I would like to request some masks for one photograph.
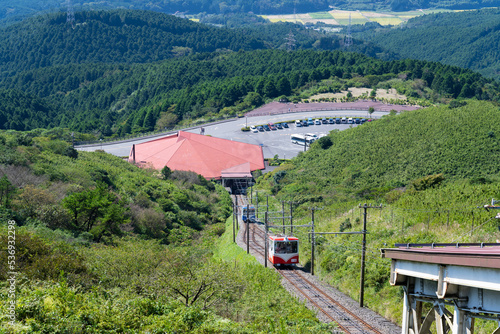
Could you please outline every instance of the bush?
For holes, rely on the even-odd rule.
[[[334,144],[329,136],[324,136],[326,137],[321,137],[318,141],[319,146],[324,150],[325,150],[332,146]]]
[[[418,191],[426,190],[426,189],[434,187],[439,186],[444,179],[445,179],[443,175],[444,174],[438,174],[434,175],[430,175],[411,181],[411,184],[414,189]]]

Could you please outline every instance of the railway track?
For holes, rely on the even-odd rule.
[[[336,323],[342,332],[350,334],[382,334],[382,332],[375,328],[338,302],[322,289],[305,277],[302,271],[297,268],[289,268],[279,269],[275,268],[282,276],[291,285],[320,312],[330,321]],[[252,253],[259,256],[264,260],[264,249],[265,231],[257,224],[253,223],[249,225],[244,224],[243,230],[246,234],[247,225],[250,230],[251,241],[249,247]],[[245,236],[243,239],[246,244],[247,237]],[[244,205],[248,202],[238,202]]]

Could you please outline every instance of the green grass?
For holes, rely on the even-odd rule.
[[[496,212],[488,212],[481,208],[493,198],[500,199],[500,169],[497,162],[500,157],[499,140],[500,114],[498,106],[489,102],[467,101],[467,105],[455,108],[442,106],[394,115],[349,130],[329,133],[333,144],[327,149],[321,149],[319,144],[313,144],[311,149],[259,179],[257,190],[276,194],[278,200],[293,200],[299,203],[293,212],[296,223],[310,221],[310,207],[320,207],[315,216],[316,232],[361,231],[363,218],[358,203],[382,203],[384,209],[368,211],[367,261],[365,305],[397,323],[401,320],[402,289],[389,285],[390,261],[380,257],[380,248],[393,247],[395,243],[452,242],[495,242],[500,239],[499,224],[494,218]],[[317,241],[316,274],[354,299],[359,300],[360,253],[360,236],[319,237]],[[422,187],[423,177],[443,173],[444,181],[428,187],[416,188],[412,184]],[[308,242],[301,242],[301,263],[308,264],[311,247]],[[306,231],[299,230],[295,233],[303,240],[309,239]],[[277,184],[274,177],[277,173],[285,174]],[[481,323],[482,330],[492,325]]]
[[[309,13],[309,16],[314,19],[333,19],[333,17],[330,13],[326,12],[317,12],[313,13]]]

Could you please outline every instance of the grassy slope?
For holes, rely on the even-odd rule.
[[[357,203],[383,203],[383,210],[368,210],[368,243],[365,304],[396,323],[401,320],[402,291],[389,285],[390,260],[380,258],[379,248],[392,247],[396,243],[419,242],[495,242],[500,236],[497,222],[492,218],[496,213],[487,212],[479,207],[500,196],[498,172],[498,135],[495,130],[500,124],[500,112],[497,106],[486,102],[469,101],[467,106],[452,110],[445,106],[391,116],[351,130],[331,133],[333,144],[328,150],[322,150],[317,143],[309,151],[281,168],[288,173],[280,184],[282,188],[277,195],[279,199],[295,199],[304,203],[294,210],[294,220],[306,222],[310,216],[308,208],[314,206],[323,208],[316,215],[316,231],[361,231],[363,217]],[[316,268],[319,275],[355,299],[359,298],[360,252],[360,236],[344,236],[340,237],[323,237],[318,239]],[[443,172],[446,180],[439,186],[419,191],[410,188],[411,181],[424,176]],[[260,181],[260,190],[268,191],[275,184],[273,175],[266,175]],[[310,249],[309,243],[302,243],[302,262],[309,263]],[[306,231],[297,231],[298,235],[306,240]]]
[[[494,175],[500,171],[497,161],[500,155],[498,132],[500,121],[500,113],[498,107],[486,102],[470,102],[468,106],[452,109],[446,107],[432,108],[385,117],[380,120],[347,131],[335,132],[330,134],[333,145],[325,151],[317,145],[313,146],[308,154],[301,155],[292,163],[293,169],[288,172],[283,185],[286,193],[292,193],[295,187],[306,187],[310,183],[316,185],[310,190],[323,194],[331,194],[342,190],[349,194],[367,194],[388,187],[407,185],[411,180],[432,174],[443,173],[446,178],[456,180],[466,178]]]

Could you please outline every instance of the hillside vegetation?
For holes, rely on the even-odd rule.
[[[358,38],[367,40],[384,47],[388,51],[397,54],[399,58],[408,58],[435,61],[442,63],[471,69],[487,77],[500,79],[500,52],[498,46],[500,42],[500,9],[493,8],[451,13],[429,14],[411,19],[403,27],[396,29],[378,29],[366,32],[354,34]]]
[[[0,72],[3,77],[12,75],[22,71],[58,65],[90,63],[139,63],[154,62],[185,54],[203,52],[212,52],[218,49],[239,50],[249,50],[266,48],[262,39],[251,32],[244,34],[237,30],[212,27],[169,15],[149,11],[134,11],[115,10],[111,11],[92,11],[76,12],[74,27],[68,22],[65,13],[55,13],[32,18],[0,30]]]
[[[360,231],[362,227],[362,211],[358,207],[359,203],[382,204],[383,210],[371,209],[368,213],[368,247],[365,302],[368,306],[395,322],[400,322],[402,297],[400,289],[389,286],[390,260],[380,258],[379,248],[393,247],[395,243],[495,242],[500,239],[499,225],[494,212],[485,211],[482,205],[490,203],[491,198],[499,199],[500,169],[497,162],[500,157],[499,142],[500,110],[498,106],[487,102],[467,101],[468,104],[430,108],[385,116],[379,120],[345,131],[335,131],[314,143],[308,151],[259,179],[259,195],[275,194],[277,199],[295,202],[294,221],[298,224],[310,221],[310,207],[322,208],[316,214],[316,231]],[[320,276],[355,299],[359,299],[360,236],[319,237],[317,247],[317,270]],[[304,242],[302,258],[305,264],[309,265],[310,245]],[[296,234],[306,241],[307,231],[297,229]],[[479,324],[477,329],[491,328],[492,324]]]
[[[180,243],[190,238],[207,225],[222,223],[230,213],[231,205],[228,194],[221,188],[193,173],[175,171],[169,177],[152,170],[141,169],[118,158],[104,153],[78,152],[62,139],[72,140],[67,132],[38,130],[33,132],[0,134],[0,151],[1,197],[0,214],[3,222],[13,218],[20,224],[37,221],[53,229],[69,230],[76,236],[92,241],[106,241],[124,235],[124,231],[133,231],[137,234],[162,240],[165,243]]]
[[[265,101],[283,96],[294,102],[299,102],[308,96],[304,92],[316,86],[315,93],[338,92],[349,87],[394,88],[413,99],[430,99],[434,102],[446,101],[452,98],[472,98],[497,101],[499,94],[498,83],[483,77],[469,70],[422,61],[405,60],[388,62],[353,53],[304,50],[289,52],[278,50],[258,50],[250,51],[206,53],[150,64],[88,64],[48,67],[22,73],[16,76],[4,79],[0,84],[0,89],[22,91],[30,96],[40,98],[42,105],[52,106],[46,113],[56,116],[48,119],[34,108],[26,112],[27,116],[36,117],[37,122],[32,121],[30,117],[15,117],[19,111],[16,101],[2,100],[2,109],[15,111],[0,127],[5,129],[30,130],[33,123],[43,126],[51,124],[83,132],[96,132],[105,136],[120,135],[145,131],[171,126],[183,120],[236,115],[261,105]],[[46,124],[40,124],[37,120],[45,120]]]
[[[497,175],[500,170],[497,162],[500,157],[500,152],[498,127],[500,123],[500,109],[494,104],[469,101],[466,106],[454,108],[445,106],[438,108],[428,108],[385,117],[368,125],[350,130],[330,133],[331,146],[323,150],[321,146],[322,140],[306,154],[301,154],[288,166],[289,170],[280,182],[281,191],[288,193],[297,192],[297,186],[306,186],[314,181],[315,186],[307,189],[307,193],[322,195],[326,197],[330,194],[343,193],[353,198],[381,200],[386,192],[396,188],[408,186],[412,180],[429,175],[442,173],[447,180],[486,178]]]
[[[2,313],[1,333],[109,333],[180,332],[200,333],[215,332],[236,333],[303,332],[330,333],[332,326],[319,323],[312,312],[289,295],[280,284],[277,274],[265,269],[229,242],[229,232],[222,237],[232,211],[231,198],[224,188],[192,172],[141,169],[105,152],[76,152],[68,142],[71,134],[58,130],[39,130],[30,132],[1,132],[0,137],[0,249],[0,309]],[[12,283],[15,287],[15,324],[10,324],[12,292]],[[16,272],[14,283],[11,272]]]

